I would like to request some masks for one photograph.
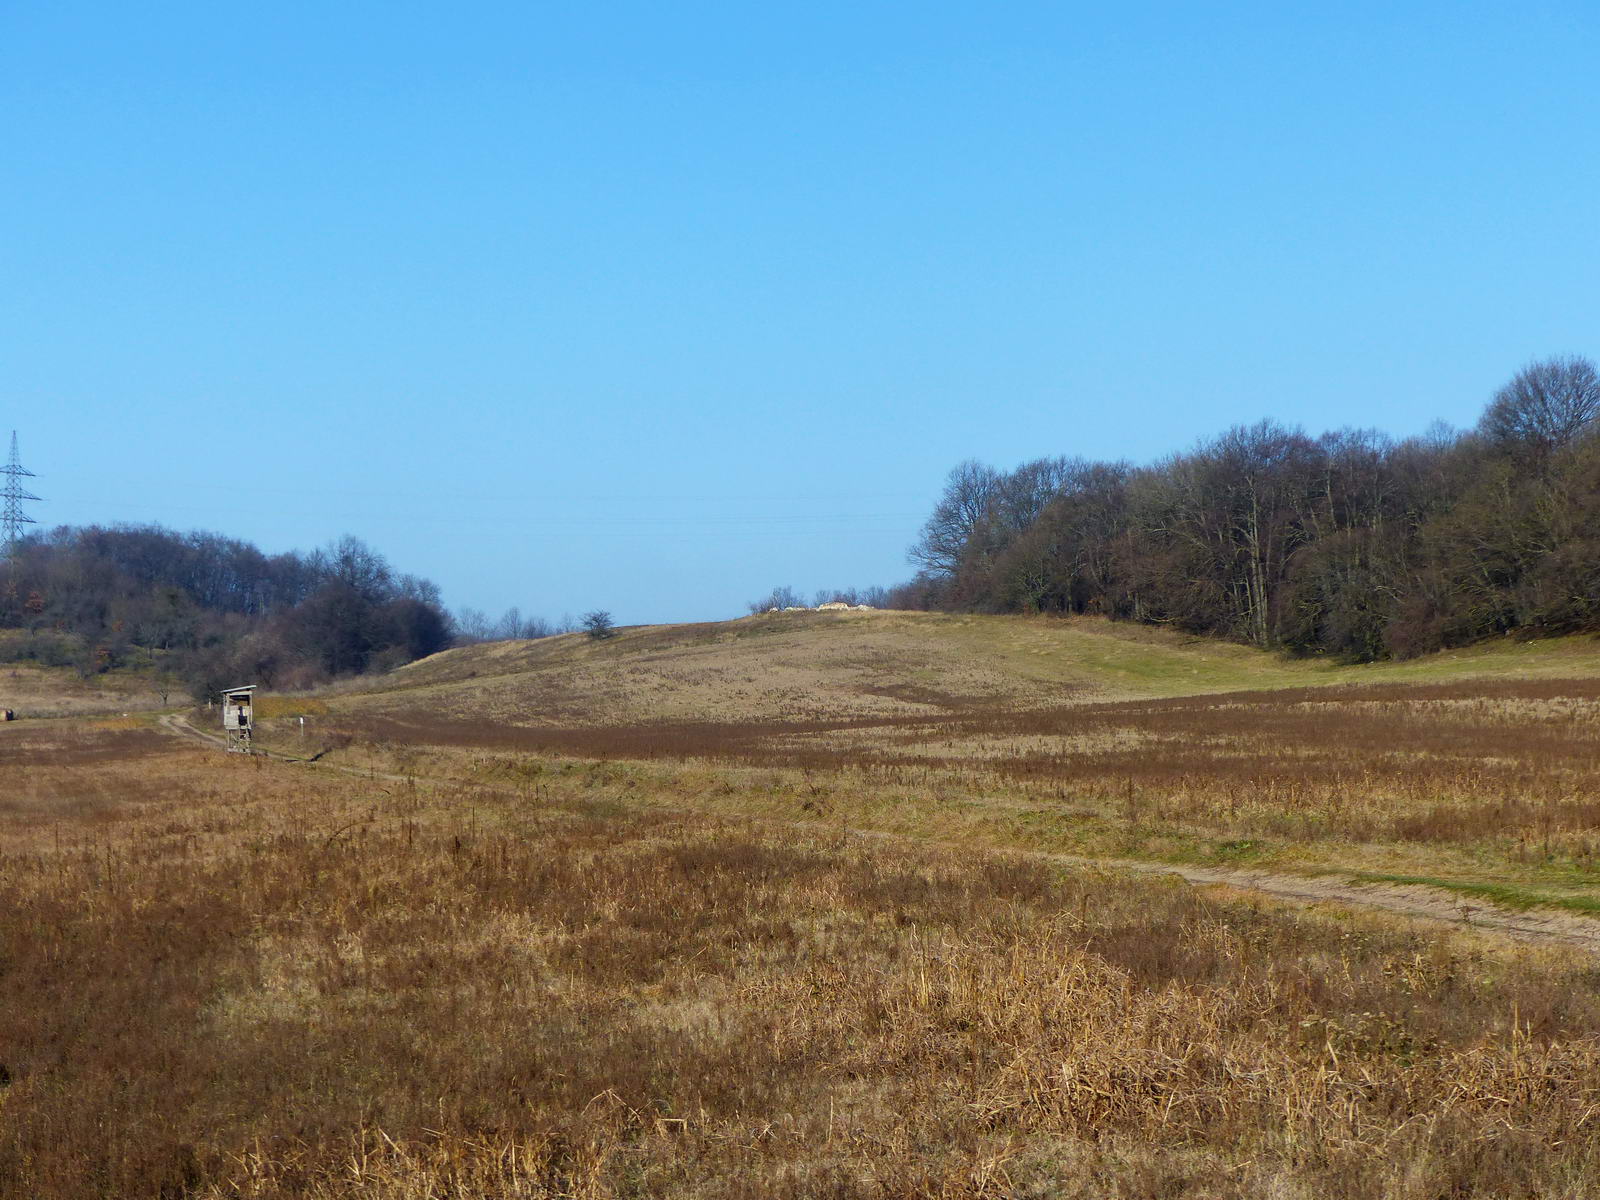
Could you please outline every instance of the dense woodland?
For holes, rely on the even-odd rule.
[[[1600,375],[1586,358],[1562,358],[1531,364],[1494,396],[1475,429],[1397,441],[1375,431],[1346,429],[1314,437],[1269,421],[1241,427],[1149,466],[1061,457],[1038,459],[1005,473],[971,460],[955,468],[910,557],[922,570],[894,599],[901,605],[966,611],[1095,613],[1292,650],[1361,659],[1404,657],[1506,633],[1549,634],[1600,629]]]
[[[351,536],[315,553],[268,555],[248,543],[208,533],[180,533],[156,527],[63,527],[23,543],[13,560],[0,566],[0,628],[20,631],[0,644],[8,659],[74,666],[86,675],[122,666],[149,668],[169,687],[184,687],[200,699],[221,687],[248,681],[286,687],[397,665],[448,646],[452,632],[435,584],[394,572],[381,555]]]

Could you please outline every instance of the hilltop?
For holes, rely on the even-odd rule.
[[[1403,662],[1351,665],[1320,658],[1296,658],[1213,639],[1098,618],[961,615],[891,611],[811,612],[769,613],[726,622],[630,627],[601,642],[576,633],[531,641],[496,642],[443,651],[380,677],[348,684],[339,706],[383,711],[425,705],[439,717],[490,719],[517,726],[632,724],[657,721],[804,721],[934,716],[975,709],[1020,711],[1113,701],[1354,684],[1447,682],[1472,678],[1559,678],[1600,676],[1600,642],[1586,636],[1525,642],[1507,639]]]

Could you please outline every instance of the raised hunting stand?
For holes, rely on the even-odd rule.
[[[221,694],[223,699],[223,723],[230,751],[252,753],[253,715],[253,693],[257,685],[242,687],[224,690]]]

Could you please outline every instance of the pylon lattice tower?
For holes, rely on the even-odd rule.
[[[9,462],[0,471],[4,477],[4,486],[0,488],[0,498],[4,501],[3,513],[0,517],[0,559],[9,560],[14,554],[21,537],[23,525],[35,523],[33,518],[24,513],[21,508],[22,501],[37,501],[41,499],[22,487],[19,480],[24,477],[36,477],[20,463],[16,431],[12,431]]]

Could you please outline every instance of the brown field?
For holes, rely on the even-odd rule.
[[[1588,646],[1505,648],[1367,674],[1146,636],[1072,650],[1110,635],[1080,625],[1039,654],[1049,623],[935,625],[920,657],[868,671],[862,659],[887,654],[868,619],[799,623],[758,636],[783,641],[764,697],[757,653],[722,627],[624,634],[618,644],[477,648],[396,673],[376,692],[279,699],[264,713],[263,742],[316,765],[226,755],[150,723],[25,722],[0,731],[0,1195],[53,1197],[687,1197],[828,1196],[1585,1197],[1600,1174],[1600,960],[1550,939],[1522,945],[1473,928],[1474,906],[1556,903],[1574,923],[1598,900],[1596,774],[1600,678]],[[1038,851],[1418,881],[1454,888],[1462,920],[1420,924],[1364,904],[1282,906],[1256,894],[1042,857]],[[706,706],[707,674],[755,673],[743,705]],[[795,701],[809,632],[824,638],[812,701]],[[989,633],[998,644],[982,688],[967,673]],[[548,655],[545,663],[490,674],[484,660]],[[1186,671],[1227,694],[1175,695]],[[657,716],[627,686],[654,679]],[[1017,702],[1046,673],[1062,691]]]
[[[855,827],[1001,846],[1181,864],[1225,864],[1447,886],[1478,900],[1600,910],[1600,662],[1592,640],[1491,647],[1405,664],[1359,667],[1295,661],[1102,623],[890,614],[784,616],[689,629],[680,645],[658,628],[599,645],[571,639],[457,650],[409,668],[414,688],[388,690],[339,698],[315,723],[320,734],[355,742],[358,760],[471,778],[531,755],[614,761],[634,775],[637,790],[673,805],[786,818],[820,814]],[[706,678],[755,680],[738,707],[707,699]],[[795,703],[807,637],[819,642],[807,706]],[[628,719],[639,681],[659,713]],[[915,656],[892,652],[913,631],[923,638]],[[1201,694],[1168,694],[1193,683]]]
[[[0,707],[14,710],[20,718],[28,719],[120,713],[154,709],[160,706],[160,695],[153,689],[148,676],[132,671],[120,671],[83,678],[68,667],[42,667],[30,664],[0,663]]]
[[[960,616],[902,612],[777,613],[717,624],[631,628],[602,643],[576,634],[536,641],[495,643],[442,653],[403,668],[378,681],[359,681],[344,688],[364,711],[411,710],[424,701],[434,713],[525,726],[576,724],[587,726],[690,721],[823,721],[943,714],[980,706],[1014,711],[1078,703],[1280,688],[1387,682],[1442,682],[1474,678],[1600,678],[1600,640],[1585,638],[1487,645],[1408,663],[1349,666],[1322,660],[1293,660],[1226,643],[1100,619]]]

